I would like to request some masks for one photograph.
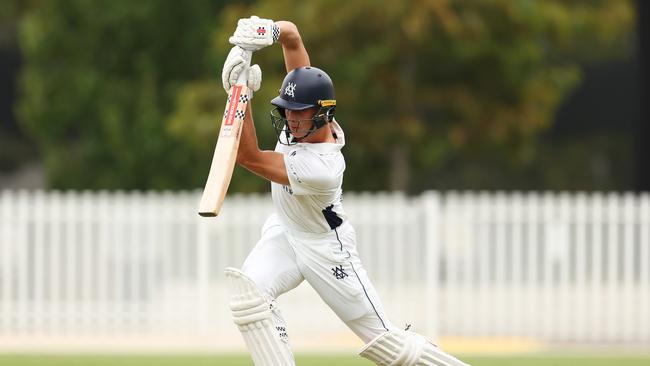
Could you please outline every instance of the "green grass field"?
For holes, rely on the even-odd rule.
[[[68,355],[0,355],[0,366],[252,366],[252,361],[246,356],[241,355],[223,356],[93,356]],[[597,366],[650,366],[650,355],[644,356],[631,356],[619,357],[609,356],[595,357],[572,355],[559,356],[535,355],[521,356],[460,357],[465,361],[474,366]],[[299,356],[297,358],[297,366],[371,366],[371,363],[353,356]]]

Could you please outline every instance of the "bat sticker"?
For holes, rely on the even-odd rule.
[[[236,116],[237,108],[242,86],[240,85],[235,85],[232,89],[232,97],[228,104],[227,111],[227,118],[223,125],[229,126],[233,124]]]

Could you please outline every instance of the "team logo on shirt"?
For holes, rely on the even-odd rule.
[[[293,195],[293,191],[291,187],[286,185],[283,185],[282,187],[284,191],[291,195]]]
[[[338,265],[340,266],[332,268],[331,269],[336,279],[341,280],[348,276],[348,275],[344,270],[342,265]]]
[[[285,95],[287,95],[293,98],[295,97],[295,92],[296,84],[294,83],[289,82],[285,89]]]

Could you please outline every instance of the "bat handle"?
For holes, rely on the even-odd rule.
[[[236,84],[245,85],[247,84],[248,78],[248,74],[251,62],[252,55],[253,51],[242,49],[242,54],[246,62],[244,67],[237,80]]]

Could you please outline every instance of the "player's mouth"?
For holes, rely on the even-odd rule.
[[[297,139],[303,138],[310,132],[309,128],[299,128],[301,127],[301,123],[300,121],[294,122],[289,121],[288,125],[292,135]]]

